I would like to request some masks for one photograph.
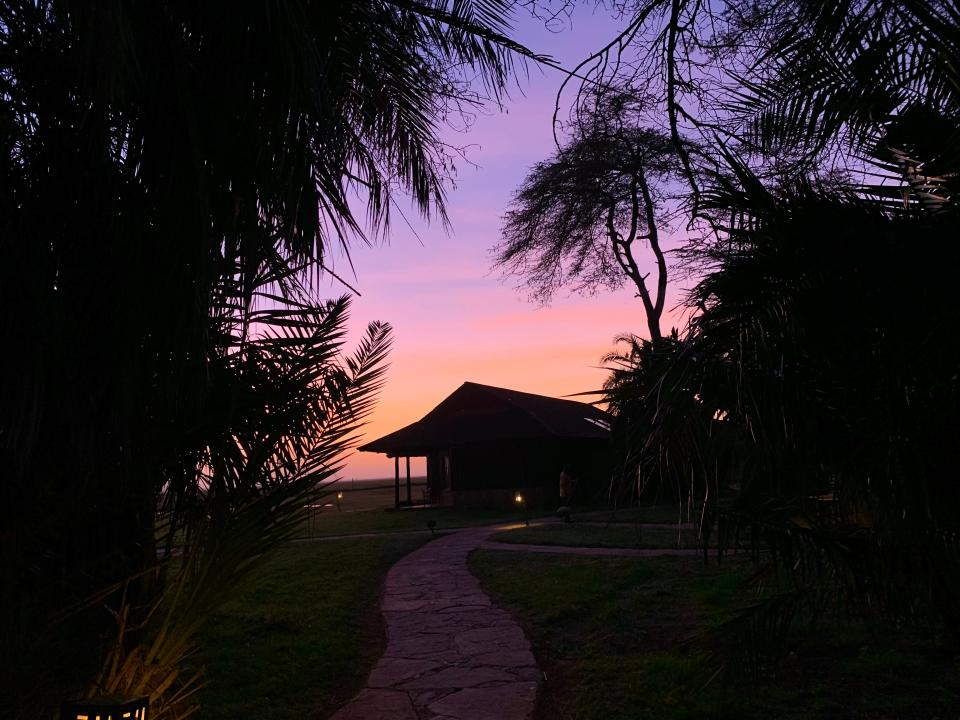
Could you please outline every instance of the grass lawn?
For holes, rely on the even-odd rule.
[[[325,498],[325,505],[313,512],[301,529],[299,537],[311,538],[368,533],[383,533],[428,530],[428,522],[433,521],[438,531],[456,528],[519,521],[524,513],[516,508],[497,510],[464,510],[452,508],[406,508],[394,510],[394,484],[344,482],[331,486],[332,493]],[[413,483],[412,496],[414,500],[421,498],[424,486],[422,477]],[[405,480],[401,480],[401,498],[405,500]],[[336,494],[338,490],[343,494],[337,503]]]
[[[330,504],[330,509],[339,509],[343,511],[351,511],[375,509],[380,509],[394,506],[395,500],[395,489],[393,479],[386,481],[361,482],[341,481],[332,484],[329,488],[331,494],[324,498],[324,502]],[[411,478],[411,499],[414,503],[423,502],[426,486],[425,478]],[[401,478],[401,501],[406,501],[406,480]],[[337,493],[341,494],[338,504]]]
[[[347,482],[332,486],[330,495],[326,497],[324,507],[318,508],[304,524],[298,536],[306,538],[371,533],[427,530],[429,521],[435,521],[437,530],[519,521],[523,518],[523,511],[516,508],[497,510],[466,510],[451,508],[419,508],[394,510],[394,489],[392,484],[358,483],[352,485]],[[636,523],[676,523],[682,514],[676,506],[662,505],[614,510],[599,508],[574,508],[574,516],[579,520],[594,522]],[[421,498],[424,486],[422,478],[417,478],[413,486],[412,496],[415,500]],[[637,532],[633,529],[622,533],[624,537],[629,534],[628,547],[636,546],[634,537]],[[405,499],[405,481],[401,481],[401,498]],[[533,519],[544,514],[531,512],[529,517]],[[338,503],[336,497],[337,489],[343,494]],[[553,517],[553,511],[545,514]]]
[[[391,564],[426,541],[428,536],[415,536],[296,543],[278,552],[215,616],[199,639],[200,651],[195,662],[206,667],[208,686],[201,691],[199,717],[216,719],[255,718],[262,720],[295,720],[326,717],[363,687],[368,672],[386,647],[378,605],[381,581]]]
[[[672,524],[693,522],[698,524],[700,516],[688,514],[687,510],[676,505],[648,505],[637,507],[626,507],[617,509],[597,508],[572,508],[574,520],[583,520],[593,522],[631,523],[657,523]]]
[[[913,720],[960,717],[960,658],[943,649],[924,645],[892,632],[860,627],[830,628],[798,634],[792,641],[791,653],[774,675],[724,688],[718,680],[705,686],[711,674],[702,654],[684,642],[726,618],[743,596],[741,581],[747,572],[745,565],[704,565],[700,559],[676,558],[636,559],[532,556],[514,552],[478,551],[471,556],[471,567],[495,601],[513,611],[526,628],[546,678],[535,717],[539,720],[670,720],[737,717],[745,718]]]
[[[395,532],[414,530],[427,530],[429,521],[434,521],[438,531],[456,528],[492,524],[502,522],[516,522],[522,518],[522,513],[516,509],[500,510],[463,510],[447,508],[402,509],[398,511],[379,509],[350,512],[327,508],[315,516],[302,528],[301,537],[324,537],[362,533]]]
[[[513,529],[495,534],[492,539],[499,542],[510,543],[588,547],[659,548],[698,548],[698,531],[693,528],[641,528],[636,525],[609,525],[574,523],[556,523]]]

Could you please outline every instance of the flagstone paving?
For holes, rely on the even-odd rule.
[[[467,555],[503,526],[465,529],[431,541],[395,564],[387,574],[381,608],[386,623],[387,649],[368,677],[367,686],[331,720],[525,720],[531,717],[541,675],[522,630],[506,611],[494,606],[467,567]]]
[[[474,548],[557,554],[643,557],[702,554],[702,550],[571,547],[499,543],[487,540],[492,534],[515,526],[500,525],[458,530],[433,540],[396,563],[387,574],[381,608],[386,623],[387,649],[370,674],[365,688],[330,720],[528,720],[532,715],[541,674],[523,631],[507,612],[495,606],[467,567],[467,557]]]

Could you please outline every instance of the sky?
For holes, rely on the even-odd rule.
[[[530,69],[529,80],[520,79],[522,93],[514,89],[502,112],[494,109],[479,116],[467,133],[448,132],[449,143],[468,147],[469,163],[459,163],[455,188],[448,193],[448,212],[453,228],[449,234],[438,224],[427,226],[410,217],[415,233],[397,218],[386,241],[374,247],[355,245],[350,251],[355,277],[342,258],[334,267],[362,294],[352,300],[351,335],[355,342],[372,319],[389,322],[394,330],[390,367],[378,405],[364,431],[364,443],[416,421],[466,381],[559,397],[600,389],[607,372],[601,369],[601,357],[615,349],[615,336],[631,332],[642,334],[645,326],[640,302],[628,288],[584,297],[560,291],[548,307],[530,301],[513,279],[504,280],[491,268],[490,249],[499,242],[500,219],[531,165],[548,158],[555,148],[551,129],[555,95],[564,77],[558,71]],[[569,69],[616,34],[619,23],[601,10],[580,6],[562,32],[548,32],[536,18],[517,17],[514,36],[535,52],[548,54]],[[340,476],[346,480],[393,477],[393,461],[380,454],[353,452]],[[666,303],[668,311],[675,306],[681,290],[675,283]],[[412,473],[425,473],[423,459],[412,460]],[[346,288],[332,281],[330,295],[343,293]],[[667,313],[662,326],[668,330],[673,317]]]

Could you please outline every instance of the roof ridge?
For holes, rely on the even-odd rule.
[[[590,406],[590,404],[570,399],[567,397],[557,397],[550,395],[546,395],[508,388],[469,381],[464,381],[462,385],[471,385],[482,388],[496,390],[539,398],[576,404]]]
[[[577,438],[594,440],[609,439],[608,422],[598,422],[609,417],[608,413],[588,403],[465,381],[458,388],[420,419],[384,436],[360,446],[362,451],[393,453],[415,451],[422,454],[432,447],[446,446],[451,443],[466,442],[465,438],[476,440],[516,437],[521,438]],[[488,410],[495,410],[497,421],[490,425]]]
[[[555,435],[554,429],[549,425],[535,412],[531,408],[525,407],[519,404],[512,398],[508,396],[503,398],[514,407],[519,409],[534,418],[539,425],[551,435]],[[474,383],[489,393],[489,389],[504,391],[508,393],[522,391],[515,391],[505,388],[501,388],[493,386],[482,385]],[[521,393],[543,398],[549,396],[542,396],[531,393]]]

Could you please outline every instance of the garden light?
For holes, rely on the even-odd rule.
[[[529,526],[529,515],[528,510],[525,503],[525,498],[521,493],[517,493],[514,498],[517,506],[523,510],[523,519],[525,526]]]
[[[149,698],[145,696],[133,699],[119,699],[112,697],[103,697],[80,701],[64,703],[61,708],[60,720],[147,720],[148,714]]]

